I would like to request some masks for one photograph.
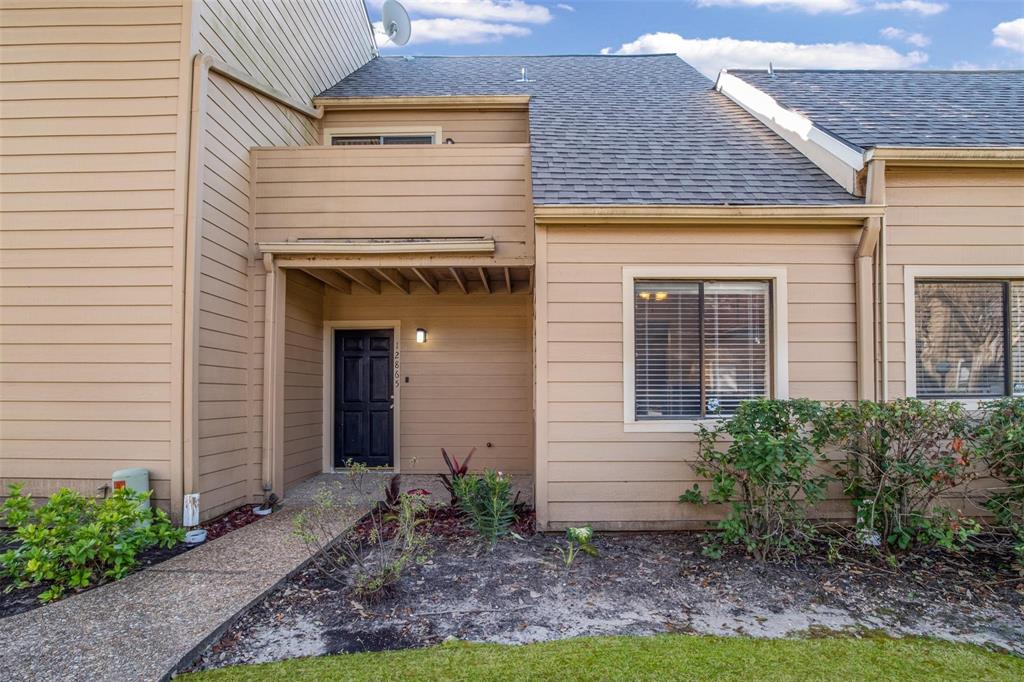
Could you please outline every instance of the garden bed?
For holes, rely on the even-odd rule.
[[[865,556],[849,558],[834,565],[816,557],[782,564],[762,564],[736,552],[716,561],[702,556],[700,534],[609,534],[597,536],[598,558],[582,557],[567,571],[556,548],[565,544],[563,536],[541,535],[500,542],[493,552],[482,549],[476,539],[455,531],[430,537],[430,560],[411,569],[392,593],[376,604],[358,602],[347,591],[310,567],[292,577],[252,609],[202,655],[195,668],[200,669],[332,653],[425,647],[451,638],[496,643],[525,643],[589,635],[640,635],[673,632],[764,637],[813,636],[839,631],[853,634],[881,632],[897,636],[922,635],[988,646],[1024,655],[1024,582],[997,558],[975,553],[969,561],[939,552],[924,553],[898,570]]]
[[[37,608],[46,605],[37,598],[45,590],[45,586],[33,586],[14,590],[8,578],[0,577],[0,619]],[[207,542],[211,541],[260,519],[252,510],[256,505],[249,504],[200,525],[208,531]],[[192,548],[182,543],[170,548],[152,547],[139,554],[136,571],[155,565],[188,551]],[[0,544],[0,552],[10,548],[11,544]]]

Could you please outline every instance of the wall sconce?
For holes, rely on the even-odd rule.
[[[416,343],[421,344],[427,342],[427,330],[423,328],[417,328],[416,333]]]

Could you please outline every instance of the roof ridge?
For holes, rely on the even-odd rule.
[[[616,54],[588,54],[570,53],[568,54],[528,54],[518,55],[514,54],[476,55],[383,55],[379,58],[388,59],[406,59],[410,58],[417,59],[477,59],[486,58],[490,59],[503,58],[511,59],[518,58],[581,58],[585,57],[604,58],[638,58],[661,57],[674,57],[679,58],[676,53]]]
[[[773,73],[896,73],[931,74],[963,74],[996,73],[1024,73],[1024,69],[792,69],[772,68]],[[726,68],[727,73],[760,73],[765,74],[769,73],[767,69],[737,68]]]

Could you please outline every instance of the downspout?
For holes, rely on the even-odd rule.
[[[198,395],[199,355],[197,351],[197,331],[199,327],[198,282],[201,244],[200,211],[201,193],[204,181],[203,177],[207,106],[211,71],[225,78],[314,120],[323,119],[324,108],[305,104],[270,86],[259,82],[243,71],[212,56],[198,53],[193,57],[189,137],[187,186],[186,191],[187,203],[185,227],[185,252],[183,374],[183,449],[182,484],[184,493],[196,492],[198,485],[198,466],[196,448],[198,436]],[[250,210],[250,235],[252,231],[253,214]],[[271,476],[268,472],[263,478],[268,482]]]
[[[877,362],[879,349],[876,343],[883,335],[878,329],[877,305],[876,284],[881,284],[881,278],[873,276],[877,271],[875,267],[879,262],[877,256],[883,222],[883,217],[873,217],[865,220],[855,259],[857,360],[858,400],[874,400],[882,398],[878,378],[882,373]],[[865,202],[872,205],[884,205],[884,162],[873,162],[867,166]]]
[[[878,293],[878,329],[880,366],[879,371],[879,384],[877,392],[877,399],[884,402],[888,400],[888,371],[888,299],[887,250],[886,243],[887,235],[885,214],[879,219],[879,232],[876,249]],[[865,199],[867,203],[886,206],[886,160],[876,159],[868,162],[868,174]]]

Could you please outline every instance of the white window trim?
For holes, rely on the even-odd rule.
[[[635,279],[719,280],[771,280],[772,335],[770,339],[772,346],[772,398],[787,399],[789,395],[788,338],[788,276],[786,268],[753,266],[655,266],[623,268],[623,342],[624,432],[667,432],[696,433],[700,425],[710,425],[721,421],[716,419],[638,421],[635,416],[635,311],[633,291]]]
[[[333,136],[337,135],[344,136],[371,136],[376,135],[380,136],[395,135],[433,135],[434,144],[443,144],[442,130],[441,126],[374,126],[372,127],[354,127],[326,128],[323,132],[323,145],[328,146],[333,146],[331,142]]]
[[[917,279],[939,278],[950,279],[1007,279],[1024,278],[1024,266],[996,266],[933,265],[929,266],[904,266],[903,271],[904,293],[904,345],[905,367],[905,396],[916,397],[917,392],[916,377],[916,323],[915,284]],[[997,398],[987,399],[928,399],[949,402],[958,402],[971,410],[978,409],[980,403]]]
[[[373,330],[392,329],[394,345],[392,350],[393,366],[394,411],[393,422],[393,465],[389,470],[395,473],[400,473],[401,449],[400,436],[401,428],[401,322],[397,320],[328,320],[323,322],[323,327],[322,440],[322,473],[333,473],[343,469],[336,469],[333,464],[334,438],[334,356],[334,330]]]

